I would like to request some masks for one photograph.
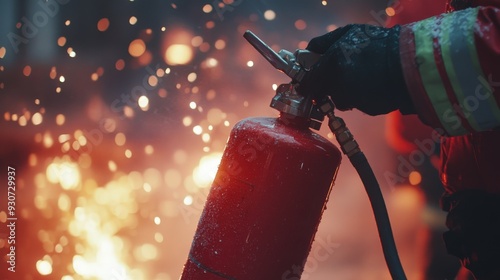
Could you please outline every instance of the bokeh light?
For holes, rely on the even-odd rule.
[[[144,54],[144,53],[146,50],[146,46],[143,40],[141,39],[134,39],[129,45],[129,54],[134,57],[139,57]]]
[[[102,32],[106,31],[109,27],[110,21],[109,23],[109,19],[105,18],[103,18],[99,20],[97,24],[97,29]]]
[[[265,19],[270,21],[275,19],[276,17],[276,13],[272,10],[266,10],[264,13],[264,17]]]
[[[395,9],[391,7],[387,7],[385,10],[386,14],[389,16],[394,16],[396,13]]]
[[[181,44],[173,44],[168,47],[165,53],[165,60],[168,64],[173,65],[181,65],[189,63],[193,58],[193,52],[191,48],[187,45]]]
[[[220,160],[222,156],[222,153],[212,153],[212,154],[202,157],[199,162],[198,166],[194,168],[193,173],[193,179],[195,183],[198,187],[203,188],[209,187],[213,180],[215,176]]]

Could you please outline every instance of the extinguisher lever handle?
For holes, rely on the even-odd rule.
[[[275,68],[282,71],[286,71],[288,67],[288,62],[281,57],[271,48],[252,32],[248,29],[243,36],[259,53],[265,57],[267,61],[271,63]]]
[[[281,50],[279,54],[277,53],[252,32],[248,30],[244,33],[243,37],[275,68],[281,71],[291,78],[295,82],[300,82],[304,74],[304,69],[296,62],[294,54],[290,52],[285,50]]]

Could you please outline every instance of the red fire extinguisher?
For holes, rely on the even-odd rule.
[[[303,65],[317,60],[317,55],[304,53],[305,60],[298,63],[294,54],[284,50],[278,55],[248,30],[244,37],[274,66],[292,78],[292,83],[279,86],[270,106],[281,112],[279,118],[248,118],[236,124],[230,135],[195,234],[190,252],[181,277],[182,280],[217,280],[222,279],[253,280],[276,280],[299,279],[302,272],[330,193],[341,159],[341,151],[330,142],[311,130],[310,127],[318,129],[327,109],[314,104],[310,98],[302,96],[294,90],[307,68]],[[351,153],[359,151],[352,137],[344,138],[343,151]],[[337,128],[341,135],[349,136],[343,128]]]

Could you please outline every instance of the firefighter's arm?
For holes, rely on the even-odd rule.
[[[500,67],[500,10],[493,7],[477,7],[441,15],[408,25],[402,26],[400,34],[400,52],[404,75],[407,87],[417,113],[423,122],[435,128],[439,128],[448,135],[462,135],[471,132],[491,130],[500,126]]]
[[[370,115],[377,115],[399,110],[405,114],[417,113],[422,121],[433,128],[439,128],[446,135],[462,135],[470,132],[490,130],[500,126],[500,29],[500,10],[493,7],[478,7],[441,15],[411,24],[389,28],[365,25],[349,25],[313,39],[309,43],[307,49],[322,54],[322,59],[306,74],[298,90],[317,98],[323,95],[329,95],[340,110],[356,108]]]

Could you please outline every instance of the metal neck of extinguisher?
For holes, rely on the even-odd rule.
[[[293,80],[288,84],[282,84],[277,88],[275,96],[272,100],[270,106],[287,115],[294,117],[308,119],[310,127],[319,130],[325,115],[329,118],[328,125],[330,130],[334,133],[343,153],[347,156],[355,168],[362,181],[371,203],[379,234],[385,259],[392,278],[399,280],[407,280],[398,255],[384,199],[377,180],[364,154],[343,120],[334,114],[335,105],[329,97],[322,100],[314,100],[310,97],[299,94],[296,88],[308,70],[316,63],[320,56],[305,50],[297,50],[294,54],[283,49],[277,53],[250,31],[245,31],[244,38],[253,46],[277,69],[289,76]],[[300,54],[300,61],[296,60]]]

